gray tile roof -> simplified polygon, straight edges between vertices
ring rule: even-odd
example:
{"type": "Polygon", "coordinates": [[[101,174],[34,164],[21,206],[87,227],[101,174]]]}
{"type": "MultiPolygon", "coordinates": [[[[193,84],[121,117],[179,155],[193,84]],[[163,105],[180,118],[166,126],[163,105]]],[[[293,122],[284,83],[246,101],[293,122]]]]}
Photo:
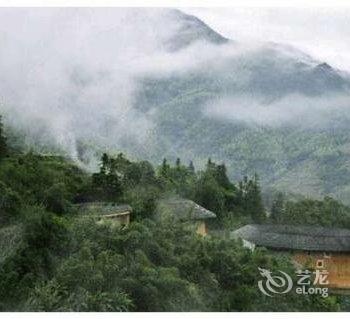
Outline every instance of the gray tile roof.
{"type": "Polygon", "coordinates": [[[231,232],[231,238],[241,238],[255,244],[255,245],[275,249],[302,250],[311,251],[350,252],[350,230],[346,229],[330,228],[311,226],[274,225],[247,225],[237,230],[231,232]]]}
{"type": "Polygon", "coordinates": [[[119,205],[115,203],[109,202],[87,202],[89,203],[84,203],[76,205],[79,211],[80,212],[85,214],[106,215],[122,213],[128,212],[132,212],[132,207],[128,205],[119,205]]]}
{"type": "Polygon", "coordinates": [[[160,200],[158,203],[158,211],[162,212],[166,211],[176,217],[180,220],[184,221],[189,220],[202,220],[207,219],[216,218],[216,215],[212,212],[206,209],[201,206],[190,200],[184,199],[168,199],[166,200],[160,200]]]}

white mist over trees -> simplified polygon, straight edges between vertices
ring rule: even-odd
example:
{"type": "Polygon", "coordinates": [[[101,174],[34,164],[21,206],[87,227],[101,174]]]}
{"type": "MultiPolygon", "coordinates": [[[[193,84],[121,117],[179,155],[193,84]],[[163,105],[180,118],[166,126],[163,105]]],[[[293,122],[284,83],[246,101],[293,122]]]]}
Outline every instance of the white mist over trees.
{"type": "Polygon", "coordinates": [[[0,77],[1,111],[5,113],[7,123],[18,128],[25,133],[29,142],[33,139],[46,143],[53,143],[62,148],[74,158],[77,157],[77,140],[116,147],[121,140],[125,139],[140,146],[147,142],[147,133],[153,126],[146,113],[142,114],[133,108],[133,97],[137,86],[136,77],[149,72],[161,73],[173,69],[182,69],[186,63],[192,64],[190,58],[167,53],[167,42],[176,30],[176,14],[174,17],[166,10],[127,9],[0,9],[1,48],[0,57],[0,77]]]}
{"type": "Polygon", "coordinates": [[[347,96],[349,85],[349,75],[290,46],[270,43],[241,43],[235,38],[231,40],[226,39],[195,17],[171,9],[98,9],[76,8],[54,9],[47,8],[15,9],[1,8],[0,13],[0,97],[0,109],[6,125],[16,128],[25,137],[27,145],[49,145],[92,168],[96,168],[95,150],[126,151],[133,155],[159,161],[164,155],[174,158],[180,156],[187,160],[199,158],[201,162],[213,153],[221,160],[226,160],[210,141],[222,129],[221,120],[228,125],[238,125],[282,127],[292,124],[314,128],[315,121],[322,126],[329,123],[334,114],[344,121],[349,105],[347,96]],[[216,129],[208,135],[199,151],[190,142],[195,139],[199,144],[204,135],[197,127],[216,129]]]}

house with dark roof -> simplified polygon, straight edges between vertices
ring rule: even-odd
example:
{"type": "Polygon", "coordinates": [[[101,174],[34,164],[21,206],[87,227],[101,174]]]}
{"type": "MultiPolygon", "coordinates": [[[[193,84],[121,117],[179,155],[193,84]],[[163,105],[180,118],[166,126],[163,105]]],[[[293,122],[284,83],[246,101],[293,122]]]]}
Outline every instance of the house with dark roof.
{"type": "Polygon", "coordinates": [[[346,229],[318,227],[314,226],[271,225],[247,225],[230,233],[230,237],[234,239],[238,239],[242,240],[243,245],[252,249],[256,247],[264,247],[272,251],[285,252],[289,252],[293,260],[297,267],[325,270],[328,272],[329,287],[337,289],[350,289],[350,230],[346,229]]]}
{"type": "Polygon", "coordinates": [[[161,217],[167,216],[171,216],[180,221],[186,223],[190,225],[195,229],[196,233],[205,236],[208,234],[208,220],[216,218],[216,214],[208,210],[194,202],[190,200],[178,198],[172,198],[174,199],[159,200],[157,210],[161,217]]]}
{"type": "Polygon", "coordinates": [[[85,215],[90,215],[98,217],[101,221],[106,220],[112,220],[115,224],[123,226],[129,225],[130,221],[130,216],[132,212],[131,206],[127,205],[119,205],[115,203],[109,202],[89,202],[85,203],[79,204],[77,206],[79,212],[85,215]]]}

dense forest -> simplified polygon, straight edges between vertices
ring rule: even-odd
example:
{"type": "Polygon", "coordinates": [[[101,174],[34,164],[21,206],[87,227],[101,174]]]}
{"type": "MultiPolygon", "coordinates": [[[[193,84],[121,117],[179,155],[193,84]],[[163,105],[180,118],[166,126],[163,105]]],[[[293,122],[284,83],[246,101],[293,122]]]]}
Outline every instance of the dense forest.
{"type": "Polygon", "coordinates": [[[325,298],[319,296],[288,294],[270,298],[263,295],[257,288],[259,277],[258,267],[293,272],[293,267],[287,258],[271,254],[265,249],[248,250],[241,243],[218,236],[202,237],[192,232],[177,220],[160,220],[155,218],[157,201],[162,198],[174,196],[190,199],[217,214],[217,220],[211,227],[215,230],[231,230],[247,223],[268,223],[305,224],[350,227],[350,209],[330,197],[320,200],[304,199],[294,202],[279,193],[273,196],[271,207],[265,207],[260,189],[258,176],[252,172],[252,176],[234,183],[227,176],[225,164],[219,164],[209,159],[204,170],[196,170],[192,162],[184,164],[179,157],[174,164],[165,160],[157,167],[146,161],[131,161],[122,153],[115,156],[102,154],[99,172],[91,174],[80,168],[71,160],[57,156],[46,156],[33,152],[25,152],[7,142],[5,129],[0,124],[0,311],[336,311],[349,309],[349,299],[336,296],[325,298]],[[111,223],[97,223],[94,217],[80,216],[75,204],[90,201],[104,201],[129,204],[133,209],[131,224],[127,227],[116,227],[111,223]]]}

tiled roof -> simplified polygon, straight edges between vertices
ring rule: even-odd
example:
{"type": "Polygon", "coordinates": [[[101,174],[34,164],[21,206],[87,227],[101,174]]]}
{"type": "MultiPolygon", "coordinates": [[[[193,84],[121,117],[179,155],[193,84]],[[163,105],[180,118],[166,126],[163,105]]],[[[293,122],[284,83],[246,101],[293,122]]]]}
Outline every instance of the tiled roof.
{"type": "Polygon", "coordinates": [[[132,212],[132,207],[128,205],[119,205],[115,203],[107,202],[87,202],[89,203],[85,203],[79,204],[77,206],[79,211],[86,214],[93,213],[91,214],[104,215],[117,214],[119,213],[132,212]]]}
{"type": "Polygon", "coordinates": [[[350,252],[350,230],[346,229],[307,226],[276,225],[247,225],[231,233],[231,238],[241,238],[250,242],[258,246],[262,246],[267,248],[296,250],[342,252],[350,252]]]}
{"type": "Polygon", "coordinates": [[[206,209],[201,206],[190,200],[184,199],[169,199],[167,200],[163,200],[159,201],[158,206],[158,210],[163,211],[167,211],[180,220],[201,220],[205,219],[216,218],[216,215],[212,212],[206,209]]]}

